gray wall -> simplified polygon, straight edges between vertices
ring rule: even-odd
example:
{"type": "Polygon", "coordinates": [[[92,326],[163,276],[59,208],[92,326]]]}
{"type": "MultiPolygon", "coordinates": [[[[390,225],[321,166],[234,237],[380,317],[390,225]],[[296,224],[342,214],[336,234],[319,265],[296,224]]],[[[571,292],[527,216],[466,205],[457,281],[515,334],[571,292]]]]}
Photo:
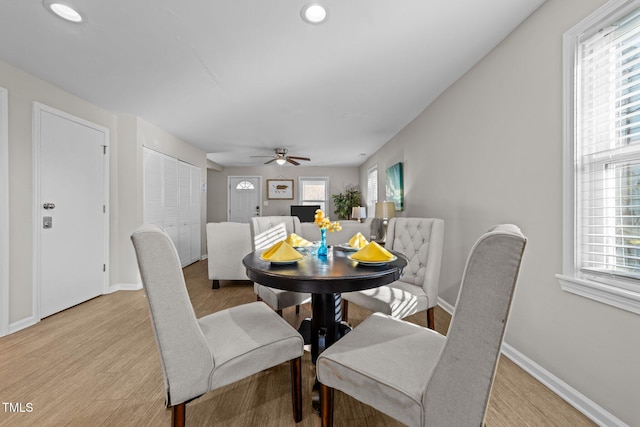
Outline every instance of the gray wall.
{"type": "MultiPolygon", "coordinates": [[[[208,183],[207,194],[207,222],[218,222],[227,221],[227,176],[261,176],[263,181],[263,201],[268,201],[268,206],[262,205],[262,216],[279,215],[290,215],[290,205],[299,203],[298,192],[298,180],[299,176],[312,177],[329,177],[330,196],[344,191],[345,187],[349,185],[358,185],[358,167],[323,167],[267,165],[258,167],[229,167],[219,171],[209,169],[207,179],[208,183]],[[266,180],[279,178],[294,179],[294,200],[266,200],[266,180]]],[[[332,220],[338,219],[334,213],[335,209],[330,199],[330,206],[328,214],[332,220]]]]}
{"type": "Polygon", "coordinates": [[[640,316],[562,291],[554,275],[562,271],[562,34],[606,2],[602,0],[548,0],[539,9],[475,67],[447,90],[430,106],[360,168],[360,181],[365,183],[367,169],[376,163],[380,167],[380,182],[384,182],[384,169],[398,161],[403,161],[406,204],[405,216],[439,217],[445,219],[445,246],[439,296],[451,305],[455,304],[463,267],[474,240],[485,230],[496,223],[511,222],[518,224],[529,239],[505,342],[629,425],[640,426],[638,399],[640,344],[640,316]]]}

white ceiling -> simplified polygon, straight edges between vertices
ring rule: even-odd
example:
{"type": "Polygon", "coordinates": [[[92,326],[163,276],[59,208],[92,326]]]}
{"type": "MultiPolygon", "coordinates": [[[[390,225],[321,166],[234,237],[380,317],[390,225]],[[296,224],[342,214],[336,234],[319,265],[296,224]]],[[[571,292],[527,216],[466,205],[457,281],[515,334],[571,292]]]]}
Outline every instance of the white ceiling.
{"type": "Polygon", "coordinates": [[[39,0],[3,0],[0,6],[0,59],[115,113],[135,115],[210,153],[209,158],[225,166],[258,165],[267,160],[248,156],[272,154],[274,147],[288,147],[289,155],[311,157],[311,166],[358,166],[428,106],[440,94],[500,42],[545,0],[320,0],[329,9],[329,19],[322,25],[309,25],[300,19],[300,9],[310,0],[60,0],[75,7],[87,20],[82,24],[67,23],[48,12],[39,0]]]}

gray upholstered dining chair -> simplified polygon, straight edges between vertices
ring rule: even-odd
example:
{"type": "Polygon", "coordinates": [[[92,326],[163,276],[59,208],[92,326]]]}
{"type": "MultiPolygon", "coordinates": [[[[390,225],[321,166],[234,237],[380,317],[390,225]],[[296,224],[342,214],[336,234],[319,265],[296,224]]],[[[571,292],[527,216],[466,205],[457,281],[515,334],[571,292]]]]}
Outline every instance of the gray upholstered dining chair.
{"type": "Polygon", "coordinates": [[[434,314],[434,308],[437,304],[440,272],[444,240],[444,220],[434,218],[403,218],[397,217],[391,219],[388,225],[385,248],[397,251],[405,255],[408,259],[408,264],[399,280],[388,285],[372,289],[342,294],[343,302],[342,312],[344,321],[348,321],[348,303],[352,302],[373,311],[388,314],[393,317],[401,319],[418,312],[427,311],[427,327],[435,329],[434,314]]]}
{"type": "MultiPolygon", "coordinates": [[[[294,233],[300,235],[301,225],[299,218],[296,216],[263,216],[263,217],[251,217],[251,233],[254,250],[260,250],[265,249],[282,240],[285,240],[289,234],[294,233]]],[[[302,293],[277,289],[254,283],[254,291],[259,299],[265,302],[281,315],[284,308],[295,306],[298,314],[300,305],[311,301],[311,295],[308,293],[302,293]]]]}
{"type": "Polygon", "coordinates": [[[302,419],[301,377],[301,357],[303,353],[303,340],[299,333],[278,315],[263,304],[256,302],[242,305],[216,312],[198,319],[195,314],[188,295],[178,255],[171,239],[162,229],[153,225],[143,225],[131,235],[144,288],[146,292],[152,324],[160,357],[164,381],[166,406],[172,409],[173,426],[181,426],[185,424],[186,403],[206,393],[290,360],[293,411],[295,422],[302,419]]]}
{"type": "Polygon", "coordinates": [[[379,313],[374,313],[343,338],[320,355],[317,361],[317,377],[321,384],[320,391],[322,426],[330,426],[333,422],[333,389],[338,389],[410,426],[482,426],[497,365],[506,324],[526,242],[518,227],[511,225],[500,225],[481,236],[472,249],[465,267],[452,321],[446,337],[435,331],[379,313]]]}

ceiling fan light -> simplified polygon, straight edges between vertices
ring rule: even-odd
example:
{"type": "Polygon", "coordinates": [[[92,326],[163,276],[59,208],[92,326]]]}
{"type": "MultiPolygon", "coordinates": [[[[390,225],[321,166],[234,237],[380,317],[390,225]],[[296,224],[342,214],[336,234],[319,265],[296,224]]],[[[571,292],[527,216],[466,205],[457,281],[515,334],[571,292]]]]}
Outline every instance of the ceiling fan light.
{"type": "Polygon", "coordinates": [[[323,22],[327,19],[328,14],[327,10],[323,5],[316,3],[311,3],[304,6],[301,11],[301,16],[304,21],[310,24],[319,24],[323,22]]]}
{"type": "Polygon", "coordinates": [[[83,17],[75,10],[71,7],[67,5],[59,3],[46,1],[45,6],[53,13],[57,16],[70,22],[79,23],[83,21],[83,17]]]}
{"type": "Polygon", "coordinates": [[[276,159],[276,163],[279,165],[284,165],[286,162],[287,161],[283,158],[281,157],[276,159]]]}

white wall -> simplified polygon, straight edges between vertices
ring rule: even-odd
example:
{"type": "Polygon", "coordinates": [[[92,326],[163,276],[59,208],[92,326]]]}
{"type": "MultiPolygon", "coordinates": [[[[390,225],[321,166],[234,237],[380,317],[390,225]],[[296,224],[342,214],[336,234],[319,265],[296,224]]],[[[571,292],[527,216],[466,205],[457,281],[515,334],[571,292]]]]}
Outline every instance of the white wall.
{"type": "MultiPolygon", "coordinates": [[[[206,183],[206,157],[205,153],[146,122],[134,117],[118,116],[83,100],[4,62],[0,61],[0,87],[7,88],[9,101],[9,224],[10,228],[9,245],[9,322],[10,332],[27,326],[37,320],[33,311],[33,224],[33,160],[32,127],[33,102],[36,101],[108,128],[110,132],[110,257],[110,285],[115,286],[139,283],[135,257],[129,235],[142,221],[142,161],[141,148],[143,144],[198,166],[202,168],[202,178],[206,183]]],[[[206,204],[203,197],[203,223],[206,216],[206,204]]]]}
{"type": "Polygon", "coordinates": [[[343,192],[348,185],[359,185],[358,167],[322,167],[266,165],[257,167],[226,167],[222,171],[208,170],[208,213],[207,222],[216,222],[227,221],[227,176],[262,176],[262,186],[263,200],[268,202],[268,206],[262,206],[262,216],[281,215],[290,215],[290,205],[299,203],[299,193],[298,180],[299,176],[310,177],[329,177],[329,192],[330,206],[327,213],[333,220],[337,219],[334,213],[335,208],[332,202],[331,195],[343,192]],[[266,200],[266,179],[283,178],[294,180],[294,200],[266,200]]]}
{"type": "Polygon", "coordinates": [[[561,291],[555,276],[562,267],[562,34],[603,4],[604,0],[548,0],[484,59],[440,96],[437,100],[360,168],[360,181],[365,182],[368,167],[378,164],[383,187],[385,168],[399,161],[403,161],[405,188],[405,216],[439,217],[445,219],[445,249],[442,268],[440,297],[450,304],[455,304],[461,275],[468,252],[476,238],[491,225],[508,221],[518,224],[529,238],[506,338],[507,343],[611,414],[630,425],[640,426],[640,413],[638,396],[640,348],[640,316],[561,291]]]}

